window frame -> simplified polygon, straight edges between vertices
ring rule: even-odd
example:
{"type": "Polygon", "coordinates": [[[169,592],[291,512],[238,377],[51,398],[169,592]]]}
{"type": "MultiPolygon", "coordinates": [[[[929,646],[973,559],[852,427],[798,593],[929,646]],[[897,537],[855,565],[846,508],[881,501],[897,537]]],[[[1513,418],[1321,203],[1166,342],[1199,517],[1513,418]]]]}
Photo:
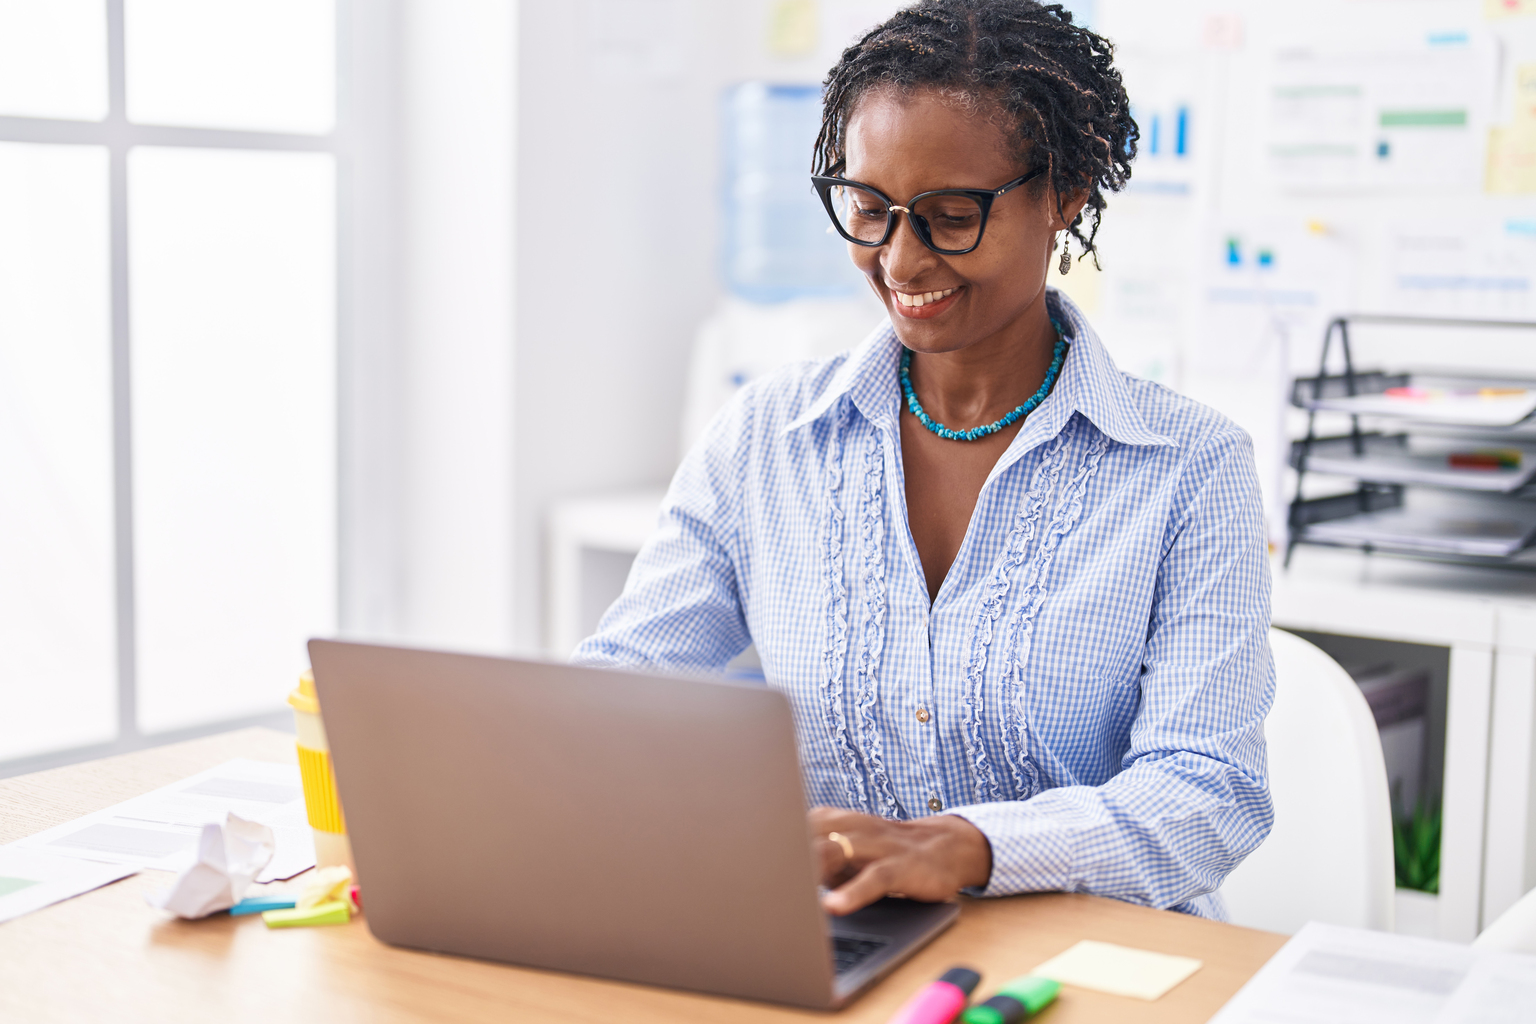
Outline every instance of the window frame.
{"type": "Polygon", "coordinates": [[[0,115],[0,142],[101,147],[108,153],[112,464],[117,735],[111,742],[0,761],[0,778],[257,724],[292,729],[290,713],[281,710],[148,735],[138,724],[131,406],[132,348],[129,287],[128,153],[136,146],[330,153],[336,162],[336,414],[338,622],[344,630],[380,631],[389,629],[393,593],[390,557],[369,557],[389,552],[395,526],[385,499],[392,489],[382,448],[389,441],[388,431],[370,437],[369,428],[389,421],[394,320],[387,308],[394,276],[388,259],[356,259],[357,255],[381,251],[393,238],[394,179],[390,166],[396,4],[387,0],[336,0],[336,111],[330,133],[313,134],[137,124],[126,117],[124,0],[106,0],[108,112],[101,122],[0,115]],[[347,567],[358,566],[365,578],[352,580],[347,567]],[[368,603],[355,597],[363,592],[376,595],[368,603]],[[342,526],[361,516],[357,530],[342,526]]]}

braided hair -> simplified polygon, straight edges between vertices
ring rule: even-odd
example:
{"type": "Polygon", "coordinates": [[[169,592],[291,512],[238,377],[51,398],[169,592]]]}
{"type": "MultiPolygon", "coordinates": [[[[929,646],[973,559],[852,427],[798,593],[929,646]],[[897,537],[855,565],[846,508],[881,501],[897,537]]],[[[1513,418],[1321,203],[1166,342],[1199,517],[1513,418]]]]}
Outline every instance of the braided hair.
{"type": "Polygon", "coordinates": [[[1013,141],[1021,160],[1037,167],[1044,161],[1048,173],[1036,180],[1055,187],[1059,215],[1065,196],[1086,189],[1088,200],[1069,228],[1086,253],[1097,254],[1094,244],[1108,191],[1119,191],[1129,179],[1139,134],[1119,72],[1112,65],[1113,46],[1106,39],[1073,22],[1072,14],[1059,5],[1029,0],[921,0],[876,27],[845,51],[824,82],[823,120],[815,145],[814,172],[831,175],[841,168],[849,123],[860,100],[873,89],[935,87],[963,101],[989,107],[1013,141]]]}

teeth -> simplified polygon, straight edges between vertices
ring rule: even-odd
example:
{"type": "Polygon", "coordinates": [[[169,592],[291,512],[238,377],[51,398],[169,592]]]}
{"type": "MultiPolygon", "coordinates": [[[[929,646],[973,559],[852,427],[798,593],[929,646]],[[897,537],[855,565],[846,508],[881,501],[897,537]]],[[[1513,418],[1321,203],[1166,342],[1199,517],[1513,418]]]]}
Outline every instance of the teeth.
{"type": "Polygon", "coordinates": [[[955,289],[951,288],[946,290],[912,294],[892,291],[902,305],[912,307],[919,307],[936,302],[954,293],[955,289]]]}

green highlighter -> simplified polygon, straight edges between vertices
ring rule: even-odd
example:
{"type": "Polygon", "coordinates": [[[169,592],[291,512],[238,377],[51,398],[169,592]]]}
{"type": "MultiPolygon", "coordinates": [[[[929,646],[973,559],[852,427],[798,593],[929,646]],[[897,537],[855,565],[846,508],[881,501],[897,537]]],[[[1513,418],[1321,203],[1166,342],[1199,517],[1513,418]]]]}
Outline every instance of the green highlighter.
{"type": "Polygon", "coordinates": [[[1059,982],[1041,977],[1024,976],[1007,983],[992,997],[980,1004],[966,1009],[961,1019],[966,1024],[1014,1024],[1038,1013],[1054,1000],[1060,989],[1059,982]]]}

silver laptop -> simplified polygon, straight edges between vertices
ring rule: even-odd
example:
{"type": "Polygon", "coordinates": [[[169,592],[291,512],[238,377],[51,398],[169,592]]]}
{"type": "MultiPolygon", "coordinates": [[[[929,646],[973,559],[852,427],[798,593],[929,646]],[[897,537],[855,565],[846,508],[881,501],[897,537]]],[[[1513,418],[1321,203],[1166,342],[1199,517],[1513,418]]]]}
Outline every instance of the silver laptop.
{"type": "Polygon", "coordinates": [[[563,665],[314,640],[309,648],[370,930],[387,943],[557,970],[824,1009],[844,1004],[954,922],[958,906],[887,899],[848,917],[830,918],[821,909],[791,714],[785,697],[767,687],[631,674],[563,665]]]}

